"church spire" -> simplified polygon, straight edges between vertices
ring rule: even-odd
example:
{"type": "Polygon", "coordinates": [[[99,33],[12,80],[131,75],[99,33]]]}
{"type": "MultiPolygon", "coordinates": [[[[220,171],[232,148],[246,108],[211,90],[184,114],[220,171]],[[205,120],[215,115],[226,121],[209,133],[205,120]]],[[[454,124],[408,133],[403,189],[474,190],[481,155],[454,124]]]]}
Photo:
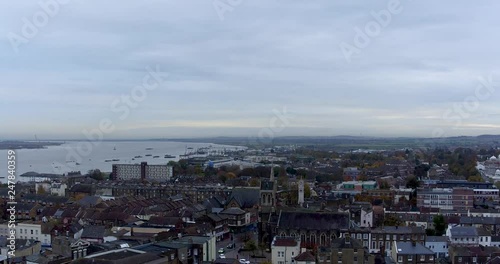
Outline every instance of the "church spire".
{"type": "Polygon", "coordinates": [[[272,162],[271,166],[270,179],[271,182],[275,181],[274,180],[274,165],[272,162]]]}

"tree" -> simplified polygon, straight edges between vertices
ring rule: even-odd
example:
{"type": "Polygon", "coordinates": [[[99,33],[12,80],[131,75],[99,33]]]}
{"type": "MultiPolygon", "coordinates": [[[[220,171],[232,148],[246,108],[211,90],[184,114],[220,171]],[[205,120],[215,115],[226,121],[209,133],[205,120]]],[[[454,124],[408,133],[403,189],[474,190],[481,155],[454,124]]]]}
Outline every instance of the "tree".
{"type": "Polygon", "coordinates": [[[306,198],[306,199],[311,197],[311,189],[308,183],[305,183],[304,186],[304,198],[306,198]]]}
{"type": "Polygon", "coordinates": [[[227,179],[227,177],[225,173],[220,173],[218,177],[218,179],[224,183],[226,183],[227,179]]]}
{"type": "Polygon", "coordinates": [[[227,179],[232,179],[236,178],[236,177],[235,173],[231,172],[228,172],[226,175],[227,179]]]}
{"type": "Polygon", "coordinates": [[[278,186],[284,186],[282,187],[288,186],[288,184],[289,180],[287,174],[286,176],[286,172],[284,175],[280,175],[278,178],[278,186]]]}
{"type": "Polygon", "coordinates": [[[254,253],[257,248],[257,246],[254,240],[248,240],[245,244],[245,249],[249,250],[250,252],[251,250],[254,256],[256,254],[254,253]]]}
{"type": "Polygon", "coordinates": [[[404,224],[400,219],[395,216],[391,215],[388,215],[384,220],[384,225],[387,226],[403,226],[404,224]]]}
{"type": "Polygon", "coordinates": [[[406,185],[407,188],[417,189],[420,185],[420,183],[416,176],[411,176],[407,178],[406,185]]]}
{"type": "Polygon", "coordinates": [[[37,194],[45,194],[46,192],[46,190],[42,187],[44,186],[40,185],[39,186],[37,190],[37,194]]]}
{"type": "Polygon", "coordinates": [[[444,235],[447,227],[447,224],[445,220],[443,215],[439,214],[441,215],[438,215],[434,216],[433,220],[435,232],[436,236],[440,236],[444,235]]]}
{"type": "Polygon", "coordinates": [[[95,169],[93,170],[89,170],[88,173],[89,177],[96,180],[100,181],[104,180],[104,175],[99,169],[95,169]]]}
{"type": "Polygon", "coordinates": [[[387,181],[385,180],[380,180],[379,184],[379,188],[382,189],[390,189],[390,187],[387,181]]]}
{"type": "Polygon", "coordinates": [[[260,244],[258,245],[261,252],[261,256],[264,256],[264,252],[267,248],[267,244],[263,242],[260,242],[262,243],[258,243],[260,244]]]}
{"type": "Polygon", "coordinates": [[[252,187],[258,187],[260,184],[259,179],[254,177],[255,178],[251,178],[249,182],[249,185],[252,187]]]}

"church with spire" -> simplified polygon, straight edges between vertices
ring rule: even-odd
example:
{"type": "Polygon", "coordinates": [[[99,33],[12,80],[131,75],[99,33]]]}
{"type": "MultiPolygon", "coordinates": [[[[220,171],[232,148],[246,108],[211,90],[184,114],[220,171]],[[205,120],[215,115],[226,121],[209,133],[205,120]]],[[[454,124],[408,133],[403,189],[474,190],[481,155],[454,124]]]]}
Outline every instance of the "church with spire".
{"type": "Polygon", "coordinates": [[[277,208],[277,193],[278,183],[274,175],[274,165],[271,165],[271,170],[269,179],[262,179],[260,186],[259,213],[259,219],[258,223],[259,227],[259,241],[270,244],[273,238],[272,236],[273,232],[273,224],[275,219],[277,208]]]}
{"type": "Polygon", "coordinates": [[[297,182],[298,188],[294,190],[292,189],[282,190],[278,194],[278,182],[274,175],[274,167],[272,164],[269,178],[261,179],[258,213],[259,217],[258,224],[258,234],[259,244],[263,243],[270,247],[275,236],[284,237],[300,237],[301,245],[307,248],[314,248],[317,246],[330,246],[333,241],[349,231],[350,224],[349,213],[336,211],[324,210],[323,206],[320,208],[310,207],[304,207],[305,201],[305,180],[301,177],[297,182]],[[284,203],[283,195],[291,191],[297,192],[297,199],[292,203],[284,203]]]}

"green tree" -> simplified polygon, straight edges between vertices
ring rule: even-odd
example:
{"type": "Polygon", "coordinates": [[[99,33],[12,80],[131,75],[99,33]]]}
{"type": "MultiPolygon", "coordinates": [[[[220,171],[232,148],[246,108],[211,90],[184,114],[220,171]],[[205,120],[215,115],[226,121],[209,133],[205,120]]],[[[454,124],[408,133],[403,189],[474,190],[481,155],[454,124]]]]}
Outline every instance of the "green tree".
{"type": "Polygon", "coordinates": [[[218,179],[224,183],[226,183],[227,179],[227,177],[225,173],[221,173],[220,175],[219,173],[218,179]]]}
{"type": "Polygon", "coordinates": [[[439,214],[441,215],[438,215],[434,216],[433,220],[435,232],[436,236],[440,236],[444,235],[447,227],[447,224],[445,220],[443,215],[439,214]]]}
{"type": "Polygon", "coordinates": [[[249,184],[252,187],[258,187],[260,184],[259,179],[255,177],[254,177],[250,179],[249,184]]]}
{"type": "Polygon", "coordinates": [[[390,186],[386,180],[380,180],[379,184],[379,188],[382,189],[390,189],[390,186]]]}
{"type": "Polygon", "coordinates": [[[436,234],[436,233],[434,229],[426,229],[425,232],[426,230],[426,235],[429,236],[435,236],[436,234]]]}
{"type": "Polygon", "coordinates": [[[409,178],[408,176],[406,183],[406,187],[409,188],[415,189],[419,187],[420,185],[420,183],[416,176],[410,176],[409,178]]]}
{"type": "Polygon", "coordinates": [[[384,220],[384,225],[387,226],[404,226],[404,224],[400,219],[395,216],[391,215],[388,215],[384,220]]]}
{"type": "Polygon", "coordinates": [[[46,191],[43,187],[42,185],[39,185],[37,190],[37,194],[45,194],[46,192],[46,191]]]}
{"type": "Polygon", "coordinates": [[[267,244],[263,242],[260,242],[262,243],[258,243],[260,244],[258,245],[261,252],[261,256],[264,256],[264,252],[267,248],[267,244]]]}
{"type": "Polygon", "coordinates": [[[252,251],[253,255],[255,255],[255,250],[258,248],[256,242],[253,240],[248,240],[245,244],[245,249],[250,250],[248,251],[252,251]]]}
{"type": "Polygon", "coordinates": [[[95,169],[93,170],[89,170],[88,173],[87,173],[90,178],[100,181],[104,180],[105,176],[104,178],[104,173],[102,173],[99,169],[95,169]]]}

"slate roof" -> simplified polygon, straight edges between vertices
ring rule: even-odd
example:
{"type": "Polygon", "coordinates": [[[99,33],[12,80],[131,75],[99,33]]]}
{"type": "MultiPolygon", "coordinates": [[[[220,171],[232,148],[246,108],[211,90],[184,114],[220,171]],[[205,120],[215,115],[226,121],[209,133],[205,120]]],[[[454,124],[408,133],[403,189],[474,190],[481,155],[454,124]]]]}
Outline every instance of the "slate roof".
{"type": "Polygon", "coordinates": [[[466,237],[474,237],[478,236],[477,228],[475,227],[455,227],[450,230],[450,231],[452,238],[453,236],[466,237]]]}
{"type": "Polygon", "coordinates": [[[494,254],[496,255],[500,254],[500,248],[496,247],[468,246],[450,246],[450,254],[454,254],[456,256],[460,256],[464,257],[471,256],[489,256],[494,254]]]}
{"type": "Polygon", "coordinates": [[[426,243],[447,242],[449,241],[449,238],[446,236],[427,236],[425,241],[426,243]]]}
{"type": "Polygon", "coordinates": [[[80,205],[85,207],[94,206],[101,202],[102,200],[100,197],[96,196],[85,196],[77,202],[80,205]]]}
{"type": "Polygon", "coordinates": [[[241,207],[242,208],[251,208],[256,205],[258,205],[260,197],[260,190],[257,188],[253,188],[244,187],[240,188],[234,188],[228,200],[226,201],[232,201],[230,200],[235,199],[241,207]]]}
{"type": "Polygon", "coordinates": [[[82,239],[86,239],[84,238],[91,239],[102,239],[104,236],[105,231],[105,227],[103,226],[89,226],[85,227],[81,236],[82,239]]]}
{"type": "Polygon", "coordinates": [[[83,228],[78,222],[74,222],[76,223],[71,224],[69,228],[70,230],[73,234],[78,232],[83,228]]]}
{"type": "Polygon", "coordinates": [[[330,230],[349,229],[349,218],[348,214],[342,213],[330,213],[308,212],[281,212],[279,217],[278,228],[285,229],[295,229],[318,230],[323,230],[327,231],[330,230]]]}
{"type": "Polygon", "coordinates": [[[403,242],[399,241],[401,242],[396,242],[397,254],[402,255],[434,255],[435,253],[431,250],[420,243],[407,242],[403,242]]]}
{"type": "Polygon", "coordinates": [[[177,223],[182,222],[182,219],[178,217],[169,217],[155,216],[151,216],[151,217],[148,222],[150,225],[161,226],[175,226],[177,223]]]}
{"type": "Polygon", "coordinates": [[[212,208],[222,208],[223,206],[223,205],[217,198],[213,197],[204,200],[202,204],[206,207],[208,211],[212,211],[212,208]]]}
{"type": "Polygon", "coordinates": [[[387,234],[385,233],[394,234],[425,234],[425,231],[423,227],[415,227],[395,226],[384,226],[386,227],[381,227],[373,229],[371,233],[382,234],[387,234]]]}
{"type": "Polygon", "coordinates": [[[70,192],[88,193],[92,193],[92,189],[93,189],[92,185],[88,184],[77,184],[71,187],[70,192]]]}
{"type": "Polygon", "coordinates": [[[500,225],[500,218],[498,217],[469,217],[465,216],[460,218],[460,224],[468,224],[473,225],[477,224],[490,225],[500,225]]]}
{"type": "Polygon", "coordinates": [[[348,248],[359,249],[363,249],[363,245],[362,244],[359,240],[353,238],[349,238],[343,237],[342,238],[338,238],[333,240],[332,242],[332,246],[330,246],[334,249],[343,249],[348,248]]]}
{"type": "Polygon", "coordinates": [[[232,207],[234,208],[229,208],[221,212],[221,214],[237,215],[244,214],[245,212],[245,211],[239,208],[238,208],[232,207]]]}
{"type": "Polygon", "coordinates": [[[500,264],[500,257],[496,256],[498,257],[495,257],[490,260],[485,263],[487,264],[500,264]]]}
{"type": "Polygon", "coordinates": [[[227,217],[223,215],[213,214],[215,213],[208,213],[210,214],[205,215],[213,221],[215,222],[219,222],[227,219],[227,217]]]}

